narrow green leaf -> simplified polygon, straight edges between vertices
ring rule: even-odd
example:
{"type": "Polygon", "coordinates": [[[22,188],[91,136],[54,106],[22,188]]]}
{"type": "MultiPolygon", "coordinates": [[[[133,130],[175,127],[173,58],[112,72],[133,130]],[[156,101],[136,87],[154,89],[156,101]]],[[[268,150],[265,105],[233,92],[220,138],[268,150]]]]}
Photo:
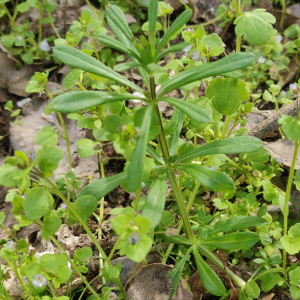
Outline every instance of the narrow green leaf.
{"type": "MultiPolygon", "coordinates": [[[[110,6],[106,11],[108,24],[112,29],[119,41],[129,49],[130,49],[139,57],[138,51],[136,49],[132,42],[133,38],[134,38],[132,33],[129,27],[128,26],[126,19],[122,11],[118,6],[114,5],[110,5],[110,6]]],[[[140,74],[148,90],[150,90],[149,78],[146,71],[142,68],[141,67],[137,67],[138,71],[140,74]]],[[[132,57],[133,62],[134,61],[138,61],[138,59],[132,57]]]]}
{"type": "Polygon", "coordinates": [[[115,71],[119,72],[123,72],[135,67],[142,67],[143,69],[143,65],[137,62],[125,62],[127,63],[122,63],[115,66],[114,69],[115,71]]]}
{"type": "Polygon", "coordinates": [[[134,58],[138,60],[140,60],[140,58],[137,53],[130,49],[124,46],[124,44],[113,38],[109,36],[102,34],[98,34],[97,36],[97,40],[106,46],[124,53],[128,55],[133,59],[134,58]]]}
{"type": "Polygon", "coordinates": [[[179,235],[175,235],[169,236],[165,234],[156,234],[155,236],[159,238],[162,238],[166,243],[183,244],[187,245],[191,245],[191,244],[188,240],[183,237],[179,235]]]}
{"type": "Polygon", "coordinates": [[[158,155],[156,151],[152,146],[148,144],[147,147],[147,153],[155,160],[161,164],[164,164],[164,160],[158,155]]]}
{"type": "Polygon", "coordinates": [[[241,153],[245,152],[245,153],[257,151],[263,147],[262,141],[254,137],[243,136],[239,137],[233,137],[215,141],[209,144],[199,147],[192,151],[178,158],[177,162],[183,161],[189,159],[202,156],[216,154],[228,154],[241,153]]]}
{"type": "Polygon", "coordinates": [[[225,233],[244,229],[257,226],[263,225],[269,223],[264,219],[259,217],[251,216],[237,216],[229,219],[223,222],[218,222],[214,227],[212,231],[209,231],[209,235],[214,234],[221,232],[225,233]]]}
{"type": "Polygon", "coordinates": [[[129,100],[134,98],[140,100],[145,101],[145,98],[140,97],[125,93],[112,92],[92,91],[74,91],[62,94],[61,94],[54,98],[55,99],[51,102],[51,106],[57,111],[63,112],[65,113],[76,112],[90,108],[99,105],[103,105],[101,104],[116,102],[129,100]]]}
{"type": "Polygon", "coordinates": [[[176,107],[183,112],[189,117],[194,120],[199,122],[206,123],[210,122],[211,118],[211,115],[206,111],[202,108],[189,102],[183,101],[175,98],[167,97],[163,97],[158,100],[165,101],[176,107]]]}
{"type": "Polygon", "coordinates": [[[195,246],[193,250],[195,258],[198,271],[203,284],[207,291],[214,295],[219,296],[223,296],[226,292],[226,290],[223,284],[220,279],[212,269],[206,264],[201,256],[198,251],[196,247],[195,246]]]}
{"type": "MultiPolygon", "coordinates": [[[[98,200],[93,195],[89,194],[87,195],[82,195],[78,197],[77,197],[75,202],[71,204],[83,221],[87,222],[89,217],[90,217],[97,208],[98,200]]],[[[69,211],[69,214],[68,225],[72,225],[78,221],[71,211],[69,211]]]]}
{"type": "Polygon", "coordinates": [[[170,40],[172,36],[177,33],[180,28],[189,21],[192,15],[192,10],[186,10],[178,17],[177,17],[168,30],[162,39],[157,47],[155,55],[157,57],[159,57],[161,51],[166,43],[170,40]]]}
{"type": "Polygon", "coordinates": [[[78,195],[78,197],[85,195],[90,195],[94,196],[97,200],[99,200],[106,195],[115,188],[127,180],[127,174],[124,172],[105,178],[99,179],[89,184],[82,189],[78,195]]]}
{"type": "Polygon", "coordinates": [[[131,48],[130,43],[132,46],[133,35],[128,25],[125,17],[123,12],[122,11],[118,6],[114,5],[110,5],[106,11],[107,21],[109,25],[120,42],[124,44],[127,48],[131,48]]]}
{"type": "Polygon", "coordinates": [[[148,137],[150,127],[152,110],[153,110],[153,104],[151,103],[148,107],[146,111],[141,127],[141,133],[137,140],[136,146],[129,164],[128,171],[128,189],[133,192],[138,189],[142,181],[143,166],[144,166],[146,150],[147,149],[148,137]]]}
{"type": "Polygon", "coordinates": [[[149,228],[155,228],[158,224],[160,221],[163,211],[164,211],[166,194],[167,187],[166,180],[166,174],[164,174],[159,176],[152,186],[147,196],[146,201],[144,207],[142,211],[142,216],[147,218],[152,221],[151,222],[151,227],[149,228]]]}
{"type": "Polygon", "coordinates": [[[152,33],[153,37],[155,36],[156,26],[157,17],[158,7],[158,1],[156,0],[151,0],[149,3],[148,14],[149,28],[150,36],[152,33]]]}
{"type": "Polygon", "coordinates": [[[167,54],[170,53],[178,52],[181,51],[189,45],[189,43],[187,42],[182,42],[184,43],[177,44],[172,46],[168,48],[162,52],[161,52],[159,56],[157,57],[156,62],[160,62],[158,61],[167,54]]]}
{"type": "Polygon", "coordinates": [[[164,84],[162,86],[158,92],[156,97],[160,97],[169,92],[187,84],[213,76],[216,76],[224,73],[229,72],[240,69],[249,65],[254,62],[255,58],[253,54],[249,53],[236,53],[230,55],[215,62],[204,64],[185,71],[174,77],[164,84]]]}
{"type": "Polygon", "coordinates": [[[176,292],[178,285],[180,281],[183,268],[189,256],[192,249],[193,249],[191,246],[190,248],[179,262],[166,276],[172,280],[172,285],[173,287],[171,293],[169,297],[169,300],[172,299],[173,296],[176,292]]]}
{"type": "Polygon", "coordinates": [[[256,233],[252,232],[236,232],[238,233],[225,234],[227,235],[220,236],[210,237],[203,239],[198,242],[202,245],[213,247],[217,247],[218,249],[231,250],[239,250],[248,249],[255,245],[258,241],[260,236],[256,233]]]}
{"type": "Polygon", "coordinates": [[[180,135],[182,129],[185,116],[185,114],[180,110],[176,109],[173,114],[172,119],[175,114],[175,120],[177,121],[177,125],[175,130],[173,134],[171,135],[170,142],[169,150],[170,156],[174,156],[176,152],[176,150],[178,143],[180,135]]]}
{"type": "Polygon", "coordinates": [[[116,81],[124,85],[132,88],[142,93],[143,93],[142,89],[119,74],[115,72],[105,65],[94,58],[88,55],[77,49],[68,46],[62,45],[53,47],[53,52],[58,59],[64,63],[72,67],[80,69],[93,74],[107,78],[111,80],[116,81]]]}
{"type": "Polygon", "coordinates": [[[234,183],[230,176],[223,172],[218,171],[214,171],[203,165],[195,164],[183,164],[181,165],[176,165],[175,168],[182,170],[188,173],[194,177],[202,183],[205,187],[210,189],[214,191],[217,191],[225,193],[232,193],[233,190],[234,192],[235,187],[234,183]]]}

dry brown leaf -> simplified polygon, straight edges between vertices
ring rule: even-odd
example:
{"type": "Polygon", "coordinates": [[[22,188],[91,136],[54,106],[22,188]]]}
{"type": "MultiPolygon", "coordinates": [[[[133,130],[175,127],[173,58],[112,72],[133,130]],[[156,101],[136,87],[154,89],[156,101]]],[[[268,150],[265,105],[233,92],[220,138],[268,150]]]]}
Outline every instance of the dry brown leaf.
{"type": "Polygon", "coordinates": [[[271,300],[274,296],[276,294],[272,293],[267,295],[264,297],[260,299],[262,300],[271,300]]]}
{"type": "MultiPolygon", "coordinates": [[[[151,265],[144,267],[127,285],[125,289],[126,299],[131,300],[168,300],[170,293],[172,289],[172,281],[166,276],[173,267],[163,264],[151,264],[151,265]]],[[[177,290],[172,300],[192,300],[194,295],[190,292],[185,284],[181,280],[177,290]]]]}

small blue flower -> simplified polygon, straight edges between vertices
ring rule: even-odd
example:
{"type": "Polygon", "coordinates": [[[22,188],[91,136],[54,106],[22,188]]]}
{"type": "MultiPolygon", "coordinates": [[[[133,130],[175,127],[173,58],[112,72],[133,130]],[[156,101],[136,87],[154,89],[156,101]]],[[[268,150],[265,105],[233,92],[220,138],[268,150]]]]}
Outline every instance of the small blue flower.
{"type": "Polygon", "coordinates": [[[140,237],[137,233],[133,233],[128,239],[131,244],[134,245],[139,241],[140,241],[140,237]]]}
{"type": "Polygon", "coordinates": [[[197,51],[193,51],[195,52],[192,52],[192,58],[196,60],[197,59],[199,58],[199,53],[197,51]]]}
{"type": "Polygon", "coordinates": [[[13,249],[14,247],[14,242],[10,240],[6,242],[7,246],[7,249],[13,249]]]}
{"type": "Polygon", "coordinates": [[[88,119],[91,115],[88,111],[85,111],[85,115],[88,119]]]}
{"type": "Polygon", "coordinates": [[[214,167],[209,167],[210,170],[216,171],[216,168],[214,167]]]}
{"type": "Polygon", "coordinates": [[[60,209],[67,209],[67,207],[66,203],[61,203],[60,207],[62,208],[60,209]]]}
{"type": "Polygon", "coordinates": [[[276,158],[276,161],[280,164],[284,163],[283,162],[283,159],[281,158],[276,158]]]}
{"type": "Polygon", "coordinates": [[[38,275],[34,276],[34,278],[32,282],[33,285],[37,288],[45,286],[47,282],[46,278],[42,275],[38,275]]]}
{"type": "Polygon", "coordinates": [[[27,156],[29,160],[29,161],[33,161],[35,157],[36,156],[32,153],[29,153],[27,156]]]}
{"type": "Polygon", "coordinates": [[[191,45],[189,45],[183,49],[183,51],[188,52],[191,50],[191,45]]]}

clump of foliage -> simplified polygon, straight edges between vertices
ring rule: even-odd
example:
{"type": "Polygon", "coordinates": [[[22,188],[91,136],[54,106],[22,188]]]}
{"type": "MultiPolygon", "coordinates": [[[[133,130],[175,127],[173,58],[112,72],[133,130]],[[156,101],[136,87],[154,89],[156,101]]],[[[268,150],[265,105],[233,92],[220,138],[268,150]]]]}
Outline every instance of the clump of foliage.
{"type": "MultiPolygon", "coordinates": [[[[65,296],[56,297],[57,289],[63,284],[71,282],[77,273],[92,294],[91,299],[109,299],[113,289],[119,289],[121,299],[126,296],[119,278],[121,265],[112,265],[111,260],[116,250],[137,262],[146,262],[147,254],[154,245],[165,263],[174,258],[175,266],[168,275],[173,284],[170,300],[175,293],[182,275],[188,278],[194,261],[205,288],[213,295],[225,297],[237,291],[227,291],[221,280],[206,262],[205,257],[229,275],[239,288],[239,299],[253,299],[274,287],[289,288],[293,298],[299,298],[299,267],[293,264],[287,269],[287,254],[299,253],[299,223],[288,228],[288,203],[293,179],[297,187],[300,181],[298,171],[293,175],[299,143],[299,113],[297,119],[284,115],[279,121],[282,126],[282,134],[295,143],[295,151],[286,192],[276,188],[271,179],[281,170],[280,162],[270,157],[259,139],[245,135],[246,115],[251,112],[257,99],[256,89],[263,81],[272,80],[263,95],[264,99],[275,103],[276,107],[290,102],[292,95],[282,95],[275,78],[268,79],[265,72],[275,63],[278,70],[286,68],[282,53],[283,48],[272,26],[275,20],[272,15],[261,9],[243,13],[243,8],[238,1],[231,1],[231,13],[236,16],[237,52],[212,62],[211,58],[225,54],[221,38],[215,34],[207,35],[203,27],[184,30],[193,12],[186,10],[169,26],[168,15],[172,10],[160,1],[152,0],[148,9],[148,22],[141,27],[145,34],[136,38],[127,24],[124,14],[118,6],[110,5],[106,11],[106,19],[116,38],[108,36],[101,19],[93,19],[90,11],[84,11],[79,20],[74,23],[65,39],[57,38],[53,50],[56,59],[72,67],[63,84],[64,88],[71,91],[53,96],[47,88],[48,73],[36,73],[27,86],[27,92],[46,93],[51,100],[44,114],[57,114],[60,124],[58,133],[50,126],[42,128],[35,140],[40,147],[36,154],[17,150],[0,169],[0,184],[12,188],[5,199],[13,204],[12,212],[19,223],[13,227],[14,231],[34,223],[41,227],[42,238],[54,242],[61,254],[45,254],[38,260],[34,251],[29,251],[25,239],[16,239],[16,234],[1,226],[12,238],[2,241],[0,255],[16,275],[27,299],[68,299],[72,296],[69,290],[65,296]],[[68,133],[61,113],[68,113],[67,118],[77,120],[79,127],[93,130],[94,140],[82,139],[76,142],[79,154],[83,159],[98,154],[102,178],[80,189],[82,182],[73,172],[68,133]],[[55,237],[55,233],[64,222],[70,226],[79,222],[93,242],[99,253],[99,257],[93,257],[92,248],[86,247],[76,250],[73,261],[55,237]],[[110,221],[103,221],[104,197],[119,185],[136,196],[130,207],[113,209],[110,213],[116,216],[110,221]],[[107,256],[88,226],[88,219],[94,215],[99,223],[98,235],[101,239],[102,224],[110,222],[119,240],[107,256]],[[126,161],[124,169],[121,173],[105,178],[103,166],[108,158],[102,156],[102,142],[111,141],[115,149],[126,161]],[[229,252],[233,265],[245,260],[251,266],[260,266],[247,282],[225,267],[215,254],[215,249],[229,252]],[[99,275],[104,282],[113,281],[119,288],[103,287],[101,297],[84,277],[93,259],[98,259],[101,267],[99,275]],[[58,135],[66,140],[69,172],[51,180],[64,154],[57,145],[58,135]],[[132,68],[137,69],[145,84],[145,90],[123,77],[121,73],[132,68]],[[175,106],[171,120],[164,119],[158,107],[160,100],[175,106]],[[267,212],[267,202],[280,206],[283,216],[283,222],[267,212]],[[214,194],[212,201],[217,210],[212,214],[201,196],[207,190],[214,194]],[[146,106],[130,109],[124,103],[133,99],[144,101],[146,106]],[[181,32],[185,42],[171,46],[169,42],[181,32]],[[180,88],[185,99],[172,98],[169,93],[180,88]],[[202,81],[207,85],[205,96],[199,98],[198,89],[202,81]],[[254,46],[241,53],[241,38],[254,46]],[[183,50],[186,55],[175,59],[172,53],[183,50]],[[146,200],[141,197],[141,190],[150,187],[146,200]],[[81,44],[81,50],[77,49],[82,37],[88,37],[90,42],[81,44]],[[161,60],[166,56],[171,58],[163,68],[161,60]],[[261,29],[258,33],[248,24],[255,24],[261,29]],[[186,129],[186,140],[181,137],[181,130],[186,129]],[[123,53],[131,60],[121,63],[126,57],[117,53],[123,53]],[[167,250],[160,246],[164,242],[169,244],[167,250]],[[159,30],[163,30],[164,34],[159,40],[159,30]],[[59,207],[54,198],[63,202],[59,207]],[[22,276],[28,277],[28,283],[24,282],[22,276]],[[167,196],[168,184],[171,190],[167,196]],[[242,127],[234,132],[237,125],[242,127]],[[99,207],[100,215],[95,213],[99,207]]],[[[11,299],[2,284],[0,294],[11,299]]],[[[5,215],[1,212],[0,223],[4,222],[5,215]]],[[[3,269],[1,281],[5,278],[3,269]]]]}

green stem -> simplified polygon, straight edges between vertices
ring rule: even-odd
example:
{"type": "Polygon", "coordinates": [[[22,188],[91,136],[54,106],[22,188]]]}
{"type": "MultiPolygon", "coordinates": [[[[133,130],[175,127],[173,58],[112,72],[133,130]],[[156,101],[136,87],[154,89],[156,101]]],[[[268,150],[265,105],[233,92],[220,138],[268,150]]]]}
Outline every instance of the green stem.
{"type": "MultiPolygon", "coordinates": [[[[61,37],[56,28],[53,22],[50,23],[50,24],[53,30],[57,37],[58,38],[60,39],[61,37]]],[[[48,12],[48,17],[51,18],[51,13],[48,12]]]]}
{"type": "Polygon", "coordinates": [[[280,267],[274,269],[270,269],[266,271],[261,273],[255,277],[252,281],[256,281],[258,279],[262,276],[269,273],[282,273],[285,278],[285,281],[287,281],[287,277],[286,273],[284,269],[280,267]]]}
{"type": "Polygon", "coordinates": [[[21,35],[18,29],[14,20],[9,11],[5,5],[6,4],[0,4],[1,8],[4,10],[10,21],[10,26],[11,24],[14,30],[15,30],[17,34],[21,35]]]}
{"type": "Polygon", "coordinates": [[[197,28],[201,26],[201,27],[206,26],[215,22],[219,20],[228,13],[228,10],[226,10],[226,11],[222,13],[222,14],[215,18],[207,22],[194,25],[186,25],[185,28],[195,28],[193,29],[197,28]]]}
{"type": "MultiPolygon", "coordinates": [[[[174,192],[177,203],[180,213],[182,219],[189,238],[190,242],[194,244],[194,235],[192,231],[191,227],[186,210],[185,211],[184,201],[179,187],[178,182],[176,179],[175,174],[173,169],[168,169],[167,172],[172,188],[174,192]]],[[[160,124],[160,131],[158,137],[159,142],[162,150],[163,156],[165,158],[169,158],[169,151],[166,139],[164,132],[163,126],[159,109],[157,103],[156,106],[156,111],[160,124]]],[[[154,102],[156,99],[154,77],[151,77],[150,79],[151,97],[154,102]]]]}
{"type": "Polygon", "coordinates": [[[285,0],[280,1],[283,3],[281,3],[282,5],[282,11],[280,23],[280,28],[283,29],[284,19],[285,15],[286,5],[285,0]]]}
{"type": "Polygon", "coordinates": [[[98,61],[101,61],[100,58],[97,47],[95,43],[94,38],[90,37],[91,38],[94,49],[95,54],[98,61]]]}
{"type": "Polygon", "coordinates": [[[226,134],[228,130],[229,124],[231,119],[231,115],[227,115],[225,120],[223,130],[222,129],[221,139],[224,139],[226,134]]]}
{"type": "Polygon", "coordinates": [[[24,292],[27,293],[29,290],[25,285],[24,283],[21,275],[18,268],[16,268],[16,266],[8,259],[4,258],[7,263],[8,266],[11,267],[12,270],[15,274],[24,292]]]}
{"type": "MultiPolygon", "coordinates": [[[[66,257],[71,265],[73,269],[78,275],[82,280],[87,287],[93,295],[95,295],[97,299],[101,299],[100,298],[97,292],[93,289],[85,278],[79,270],[76,265],[72,260],[64,249],[56,239],[55,237],[50,235],[50,237],[55,244],[66,257]]],[[[39,226],[41,225],[39,224],[38,224],[39,226]]]]}
{"type": "Polygon", "coordinates": [[[43,18],[44,10],[43,0],[41,0],[40,2],[40,6],[39,23],[38,40],[38,45],[37,43],[38,48],[37,49],[37,53],[40,59],[40,56],[41,50],[39,49],[42,37],[42,22],[43,18]]]}
{"type": "MultiPolygon", "coordinates": [[[[72,170],[72,160],[71,156],[70,145],[69,138],[66,126],[63,118],[60,112],[56,112],[59,118],[60,122],[63,127],[64,134],[64,138],[66,142],[68,157],[69,168],[69,172],[73,171],[72,170]]],[[[44,89],[46,93],[52,102],[53,98],[49,90],[48,90],[46,86],[44,89]]]]}
{"type": "Polygon", "coordinates": [[[197,244],[197,247],[204,256],[205,256],[220,269],[224,272],[226,273],[226,270],[229,275],[242,289],[245,287],[246,283],[244,280],[239,277],[232,271],[228,268],[224,269],[223,262],[216,257],[206,246],[199,244],[197,244]]]}
{"type": "Polygon", "coordinates": [[[18,14],[18,0],[16,0],[14,4],[15,9],[14,7],[14,13],[12,17],[13,17],[13,20],[15,20],[18,14]]]}
{"type": "MultiPolygon", "coordinates": [[[[240,0],[236,0],[236,15],[238,18],[241,14],[242,13],[240,9],[240,0]]],[[[237,52],[241,52],[241,37],[237,37],[236,53],[237,52]]]]}
{"type": "Polygon", "coordinates": [[[99,19],[99,16],[96,9],[95,8],[90,2],[89,0],[86,0],[86,2],[88,5],[92,10],[95,14],[98,19],[99,19]]]}
{"type": "Polygon", "coordinates": [[[240,8],[241,8],[240,4],[240,0],[236,0],[236,14],[238,18],[241,14],[241,12],[240,8]]]}
{"type": "MultiPolygon", "coordinates": [[[[45,178],[43,179],[53,188],[55,192],[62,200],[67,206],[68,209],[75,217],[81,224],[91,239],[94,244],[103,258],[107,259],[107,257],[105,253],[101,247],[97,240],[92,233],[89,228],[86,222],[84,222],[80,216],[74,208],[70,203],[57,188],[49,179],[45,178]]],[[[120,281],[120,279],[116,279],[116,283],[117,283],[122,294],[125,296],[124,288],[123,287],[120,281]]]]}
{"type": "Polygon", "coordinates": [[[136,192],[136,196],[134,208],[135,212],[137,210],[139,203],[141,191],[141,185],[136,192]]]}
{"type": "Polygon", "coordinates": [[[113,255],[118,248],[118,246],[121,240],[120,239],[119,237],[113,248],[109,256],[108,255],[108,260],[111,260],[113,256],[113,255]]]}
{"type": "MultiPolygon", "coordinates": [[[[284,214],[284,236],[287,235],[288,219],[288,205],[290,194],[292,184],[293,180],[294,172],[296,161],[299,145],[300,141],[296,141],[295,143],[295,147],[294,151],[293,158],[289,175],[286,193],[285,197],[284,214]]],[[[286,270],[286,265],[287,253],[285,249],[283,251],[283,269],[286,270]]]]}
{"type": "Polygon", "coordinates": [[[17,243],[18,241],[18,240],[14,234],[7,229],[2,225],[0,223],[0,228],[3,230],[12,237],[12,239],[16,241],[17,243]]]}
{"type": "Polygon", "coordinates": [[[72,160],[71,156],[70,145],[67,129],[64,121],[62,116],[60,112],[57,112],[57,114],[63,127],[67,149],[68,156],[69,172],[73,171],[72,170],[72,160]]]}
{"type": "MultiPolygon", "coordinates": [[[[186,206],[186,211],[188,212],[190,209],[192,205],[200,187],[201,183],[199,182],[197,182],[189,198],[189,200],[186,206]]],[[[163,258],[162,263],[164,263],[165,264],[174,246],[173,242],[172,244],[170,244],[163,258]]],[[[184,221],[180,220],[177,228],[178,232],[179,233],[180,233],[183,226],[183,222],[184,221]]]]}
{"type": "Polygon", "coordinates": [[[188,235],[189,241],[193,244],[195,241],[194,235],[191,228],[186,209],[184,205],[184,200],[181,193],[178,183],[177,179],[176,181],[174,170],[169,169],[167,172],[169,177],[170,182],[174,193],[183,223],[186,231],[188,235]]]}

